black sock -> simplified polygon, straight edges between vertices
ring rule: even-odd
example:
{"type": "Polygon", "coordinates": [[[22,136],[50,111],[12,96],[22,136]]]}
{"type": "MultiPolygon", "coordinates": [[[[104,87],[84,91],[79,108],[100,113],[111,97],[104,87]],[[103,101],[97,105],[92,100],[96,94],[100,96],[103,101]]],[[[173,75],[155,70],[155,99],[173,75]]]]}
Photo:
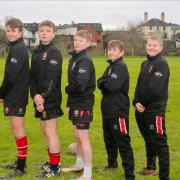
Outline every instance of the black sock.
{"type": "Polygon", "coordinates": [[[26,160],[24,159],[18,159],[17,161],[17,165],[16,169],[20,170],[20,171],[24,172],[25,164],[26,164],[26,160]]]}
{"type": "Polygon", "coordinates": [[[54,165],[50,164],[50,169],[57,172],[59,169],[60,168],[58,164],[56,165],[54,165]]]}

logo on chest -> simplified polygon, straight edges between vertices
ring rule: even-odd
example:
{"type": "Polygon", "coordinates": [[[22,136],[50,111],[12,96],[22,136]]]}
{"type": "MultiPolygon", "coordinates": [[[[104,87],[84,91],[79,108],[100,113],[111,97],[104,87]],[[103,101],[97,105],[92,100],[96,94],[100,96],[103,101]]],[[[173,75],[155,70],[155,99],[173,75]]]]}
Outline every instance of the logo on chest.
{"type": "Polygon", "coordinates": [[[155,76],[160,77],[164,75],[160,72],[155,72],[155,76]]]}
{"type": "Polygon", "coordinates": [[[11,62],[15,64],[18,62],[16,58],[12,57],[10,61],[11,62]]]}

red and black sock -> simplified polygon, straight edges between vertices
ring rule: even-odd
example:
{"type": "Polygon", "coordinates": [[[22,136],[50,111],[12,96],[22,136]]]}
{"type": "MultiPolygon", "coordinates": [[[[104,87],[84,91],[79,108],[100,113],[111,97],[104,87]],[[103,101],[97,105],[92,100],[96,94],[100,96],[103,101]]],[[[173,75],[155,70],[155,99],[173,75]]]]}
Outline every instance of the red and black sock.
{"type": "Polygon", "coordinates": [[[21,171],[25,171],[24,170],[26,163],[27,151],[28,145],[27,138],[25,135],[24,137],[16,138],[16,143],[18,154],[17,153],[18,158],[17,165],[17,169],[21,171]]]}
{"type": "Polygon", "coordinates": [[[56,153],[50,153],[49,151],[50,165],[50,169],[52,169],[54,171],[58,171],[59,170],[60,158],[61,153],[60,152],[56,153]]]}

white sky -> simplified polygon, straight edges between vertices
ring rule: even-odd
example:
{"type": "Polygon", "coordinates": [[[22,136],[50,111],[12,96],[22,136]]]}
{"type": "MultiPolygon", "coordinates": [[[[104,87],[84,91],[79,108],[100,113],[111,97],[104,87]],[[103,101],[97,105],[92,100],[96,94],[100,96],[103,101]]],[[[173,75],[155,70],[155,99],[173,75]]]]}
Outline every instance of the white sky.
{"type": "Polygon", "coordinates": [[[166,0],[150,0],[138,1],[134,0],[130,1],[126,0],[122,1],[102,0],[94,1],[96,0],[86,0],[76,1],[78,0],[54,1],[42,0],[37,1],[33,0],[29,1],[16,1],[0,0],[0,20],[1,24],[4,20],[4,17],[9,16],[20,18],[24,23],[39,22],[46,19],[52,20],[56,25],[61,24],[68,24],[73,21],[76,23],[102,23],[104,29],[111,28],[116,28],[126,26],[127,22],[131,20],[139,19],[143,20],[144,16],[144,12],[147,11],[150,18],[160,18],[161,11],[165,13],[165,21],[168,22],[180,24],[180,1],[166,0]]]}

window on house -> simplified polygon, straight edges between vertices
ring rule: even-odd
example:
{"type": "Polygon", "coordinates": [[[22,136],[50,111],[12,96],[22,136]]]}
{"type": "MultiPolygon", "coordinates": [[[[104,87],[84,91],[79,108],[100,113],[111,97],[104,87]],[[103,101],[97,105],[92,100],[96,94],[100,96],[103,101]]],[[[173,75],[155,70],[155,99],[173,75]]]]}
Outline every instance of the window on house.
{"type": "Polygon", "coordinates": [[[159,26],[157,26],[157,31],[159,31],[159,26]]]}
{"type": "Polygon", "coordinates": [[[33,43],[35,43],[35,39],[34,38],[30,41],[33,43]]]}
{"type": "Polygon", "coordinates": [[[166,31],[166,27],[164,25],[163,30],[164,31],[166,31]]]}
{"type": "Polygon", "coordinates": [[[164,33],[164,39],[167,39],[167,33],[164,33]]]}
{"type": "Polygon", "coordinates": [[[150,30],[152,30],[152,26],[150,26],[150,30]]]}

